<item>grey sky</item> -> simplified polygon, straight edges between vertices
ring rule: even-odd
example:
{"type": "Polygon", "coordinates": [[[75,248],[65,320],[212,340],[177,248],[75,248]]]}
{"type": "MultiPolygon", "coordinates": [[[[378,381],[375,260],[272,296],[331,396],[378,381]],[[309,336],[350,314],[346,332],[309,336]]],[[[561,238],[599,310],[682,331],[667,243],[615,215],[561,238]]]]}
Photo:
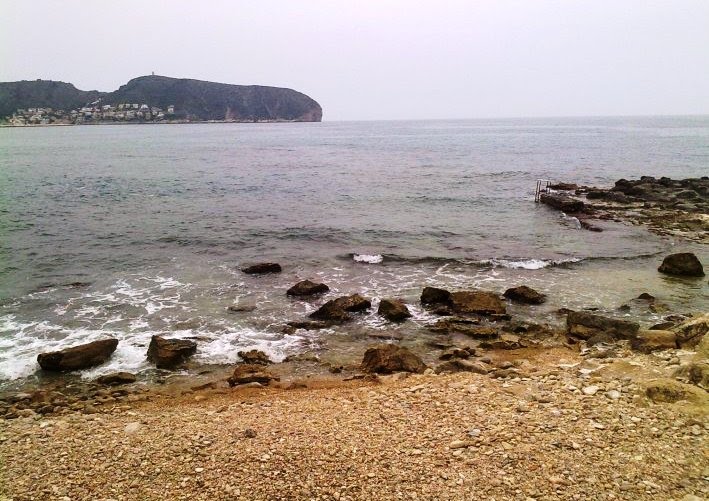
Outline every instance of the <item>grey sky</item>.
{"type": "Polygon", "coordinates": [[[310,95],[324,107],[324,120],[657,114],[709,114],[709,0],[635,1],[610,0],[368,1],[134,1],[20,1],[0,0],[0,81],[42,78],[67,81],[82,89],[113,90],[131,78],[149,73],[239,84],[257,84],[290,87],[310,95]]]}

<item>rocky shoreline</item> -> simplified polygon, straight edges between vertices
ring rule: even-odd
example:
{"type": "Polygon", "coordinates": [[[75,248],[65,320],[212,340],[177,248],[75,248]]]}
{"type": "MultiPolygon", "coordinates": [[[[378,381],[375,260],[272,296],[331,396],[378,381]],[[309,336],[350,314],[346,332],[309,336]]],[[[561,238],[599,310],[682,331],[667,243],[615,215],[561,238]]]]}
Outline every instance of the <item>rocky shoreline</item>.
{"type": "MultiPolygon", "coordinates": [[[[426,353],[402,346],[395,333],[379,332],[356,364],[328,365],[311,354],[292,356],[277,364],[257,349],[237,353],[242,361],[234,366],[198,367],[191,360],[199,341],[153,337],[145,356],[156,368],[151,379],[128,373],[107,374],[87,383],[71,373],[109,360],[118,343],[114,338],[37,356],[42,370],[58,376],[44,385],[0,394],[1,499],[59,498],[82,499],[417,499],[671,499],[693,501],[709,497],[709,419],[709,312],[672,312],[649,292],[630,299],[615,312],[558,310],[563,326],[514,319],[508,307],[529,308],[546,302],[547,296],[522,283],[501,293],[422,287],[418,304],[437,319],[420,328],[426,353]],[[664,314],[661,322],[644,326],[625,313],[640,309],[664,314]]],[[[638,181],[620,181],[610,190],[556,184],[541,201],[579,219],[584,228],[597,232],[594,220],[615,219],[650,225],[652,231],[706,244],[708,179],[675,181],[644,178],[638,181]]],[[[305,318],[283,320],[283,333],[356,324],[373,301],[356,293],[325,300],[329,285],[306,280],[293,284],[285,295],[316,300],[320,306],[305,318]]],[[[675,280],[706,283],[703,265],[694,254],[682,252],[666,256],[656,271],[675,280]]],[[[380,299],[376,313],[392,326],[411,320],[410,305],[394,296],[380,299]]],[[[278,263],[258,263],[240,270],[255,277],[283,271],[278,263]]],[[[234,305],[228,309],[236,315],[250,306],[234,305]]]]}

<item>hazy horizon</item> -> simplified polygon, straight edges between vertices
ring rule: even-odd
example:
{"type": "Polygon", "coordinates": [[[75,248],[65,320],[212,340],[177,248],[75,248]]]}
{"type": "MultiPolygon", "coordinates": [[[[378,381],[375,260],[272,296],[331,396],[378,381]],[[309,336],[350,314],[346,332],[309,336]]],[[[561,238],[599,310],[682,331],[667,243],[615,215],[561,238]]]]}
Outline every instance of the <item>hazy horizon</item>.
{"type": "Polygon", "coordinates": [[[45,79],[69,82],[83,90],[113,91],[132,78],[151,74],[235,84],[287,87],[303,92],[321,103],[326,121],[526,118],[709,115],[709,2],[692,0],[674,2],[548,1],[410,2],[392,1],[337,5],[321,1],[302,3],[212,1],[207,6],[183,1],[142,4],[136,1],[91,5],[76,1],[58,3],[41,0],[20,3],[0,0],[4,16],[0,17],[0,81],[45,79]]]}

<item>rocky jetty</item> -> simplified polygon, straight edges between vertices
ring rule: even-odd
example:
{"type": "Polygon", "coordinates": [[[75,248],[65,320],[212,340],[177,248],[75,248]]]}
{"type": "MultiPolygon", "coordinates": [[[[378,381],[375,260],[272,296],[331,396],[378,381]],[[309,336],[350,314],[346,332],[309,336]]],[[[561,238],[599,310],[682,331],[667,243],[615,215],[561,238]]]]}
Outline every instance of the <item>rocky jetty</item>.
{"type": "Polygon", "coordinates": [[[39,354],[37,360],[40,366],[43,370],[64,372],[84,369],[99,365],[107,361],[116,349],[118,344],[118,339],[106,339],[64,349],[59,351],[39,354]]]}

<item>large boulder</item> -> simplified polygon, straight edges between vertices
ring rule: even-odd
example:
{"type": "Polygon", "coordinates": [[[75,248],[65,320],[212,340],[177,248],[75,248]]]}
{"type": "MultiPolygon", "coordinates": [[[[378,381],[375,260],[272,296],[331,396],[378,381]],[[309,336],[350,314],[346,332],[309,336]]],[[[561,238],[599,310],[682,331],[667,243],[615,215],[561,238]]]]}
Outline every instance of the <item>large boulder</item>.
{"type": "Polygon", "coordinates": [[[685,348],[693,348],[699,344],[709,331],[709,313],[706,313],[700,316],[691,318],[672,329],[677,335],[677,341],[680,347],[685,348]]]}
{"type": "Polygon", "coordinates": [[[297,283],[287,290],[286,294],[290,296],[306,296],[325,293],[329,291],[329,287],[323,283],[316,283],[309,280],[305,280],[297,283]]]}
{"type": "Polygon", "coordinates": [[[528,304],[541,304],[546,301],[546,296],[543,294],[527,286],[524,285],[507,289],[503,295],[513,301],[528,304]]]}
{"type": "Polygon", "coordinates": [[[664,330],[639,330],[636,336],[631,339],[631,347],[636,351],[647,353],[660,350],[673,349],[677,347],[677,338],[675,332],[664,330]]]}
{"type": "Polygon", "coordinates": [[[148,348],[147,357],[149,361],[155,363],[156,367],[162,369],[172,369],[186,361],[191,356],[196,352],[197,345],[194,341],[178,339],[168,339],[155,335],[152,337],[148,348]]]}
{"type": "Polygon", "coordinates": [[[491,292],[479,291],[463,291],[451,293],[450,302],[452,308],[456,313],[465,315],[468,314],[489,315],[506,314],[506,307],[499,295],[491,292]]]}
{"type": "Polygon", "coordinates": [[[659,272],[670,275],[677,276],[702,277],[705,275],[702,264],[696,256],[692,253],[679,253],[666,256],[658,269],[659,272]]]}
{"type": "Polygon", "coordinates": [[[645,389],[645,393],[653,402],[660,403],[674,403],[680,401],[686,401],[697,404],[701,404],[709,402],[709,395],[703,390],[690,384],[687,384],[671,379],[662,378],[653,380],[647,383],[645,389]]]}
{"type": "Polygon", "coordinates": [[[639,328],[639,323],[611,318],[583,311],[576,312],[572,311],[567,314],[567,332],[573,336],[582,339],[589,339],[594,335],[602,332],[611,336],[616,339],[631,339],[637,336],[639,328]]]}
{"type": "Polygon", "coordinates": [[[395,299],[381,299],[378,309],[378,314],[393,322],[401,322],[412,316],[407,307],[402,301],[395,299]]]}
{"type": "Polygon", "coordinates": [[[362,363],[362,369],[368,372],[381,373],[386,374],[396,372],[406,372],[423,373],[427,367],[419,357],[406,348],[391,344],[381,344],[366,350],[362,363]]]}
{"type": "Polygon", "coordinates": [[[348,321],[352,319],[351,315],[346,311],[342,307],[335,299],[328,301],[315,311],[309,315],[312,318],[330,322],[339,323],[348,321]]]}
{"type": "Polygon", "coordinates": [[[448,304],[451,298],[451,294],[448,290],[432,287],[425,287],[422,292],[420,300],[423,305],[437,305],[448,304]]]}
{"type": "Polygon", "coordinates": [[[107,361],[116,349],[118,344],[118,340],[112,338],[92,342],[58,351],[39,354],[37,360],[41,368],[48,371],[68,371],[79,370],[99,365],[107,361]]]}
{"type": "Polygon", "coordinates": [[[232,376],[226,379],[230,386],[252,383],[257,383],[266,385],[274,380],[279,381],[278,377],[274,375],[268,370],[261,365],[251,364],[240,364],[235,368],[232,376]]]}
{"type": "Polygon", "coordinates": [[[705,390],[709,391],[709,361],[704,361],[702,362],[692,362],[678,368],[673,375],[677,378],[684,380],[689,383],[696,385],[705,390]]]}
{"type": "Polygon", "coordinates": [[[241,271],[247,274],[259,274],[276,273],[280,273],[282,270],[281,266],[277,263],[260,263],[258,264],[252,265],[242,269],[241,271]]]}
{"type": "Polygon", "coordinates": [[[365,298],[359,294],[356,293],[351,295],[339,297],[334,300],[334,304],[339,307],[348,312],[358,312],[368,310],[371,306],[371,302],[369,299],[365,298]]]}

